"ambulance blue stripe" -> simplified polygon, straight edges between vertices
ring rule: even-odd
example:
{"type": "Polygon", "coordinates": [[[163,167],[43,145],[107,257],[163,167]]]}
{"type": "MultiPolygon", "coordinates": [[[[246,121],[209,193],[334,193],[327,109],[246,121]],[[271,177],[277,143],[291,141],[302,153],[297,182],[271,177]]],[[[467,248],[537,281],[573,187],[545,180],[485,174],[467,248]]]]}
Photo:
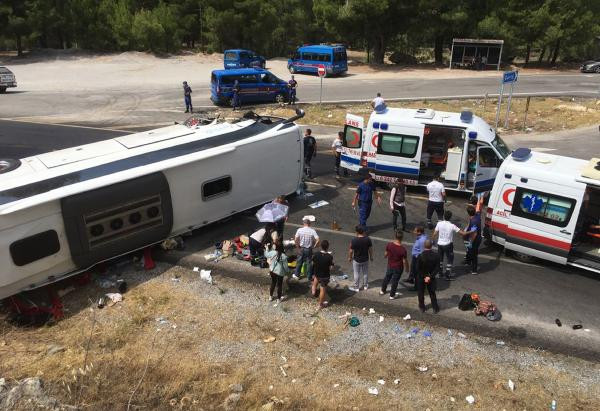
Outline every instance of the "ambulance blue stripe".
{"type": "Polygon", "coordinates": [[[352,164],[360,165],[360,159],[356,158],[353,158],[345,155],[341,155],[341,160],[352,164]]]}
{"type": "Polygon", "coordinates": [[[376,171],[385,171],[401,173],[405,174],[418,175],[419,173],[419,169],[410,168],[393,166],[389,165],[377,164],[375,165],[376,171]]]}

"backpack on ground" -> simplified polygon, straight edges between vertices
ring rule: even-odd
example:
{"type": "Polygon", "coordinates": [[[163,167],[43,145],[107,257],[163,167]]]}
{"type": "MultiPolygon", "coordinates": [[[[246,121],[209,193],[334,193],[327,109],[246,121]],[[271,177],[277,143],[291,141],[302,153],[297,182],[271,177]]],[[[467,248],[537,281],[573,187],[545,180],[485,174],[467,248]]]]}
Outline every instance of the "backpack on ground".
{"type": "Polygon", "coordinates": [[[491,312],[495,311],[497,309],[493,302],[487,301],[480,301],[475,310],[476,315],[481,315],[486,316],[491,312]]]}
{"type": "Polygon", "coordinates": [[[471,296],[471,294],[463,294],[463,296],[460,301],[458,305],[458,308],[463,311],[467,311],[471,310],[476,307],[476,305],[473,300],[471,296]]]}

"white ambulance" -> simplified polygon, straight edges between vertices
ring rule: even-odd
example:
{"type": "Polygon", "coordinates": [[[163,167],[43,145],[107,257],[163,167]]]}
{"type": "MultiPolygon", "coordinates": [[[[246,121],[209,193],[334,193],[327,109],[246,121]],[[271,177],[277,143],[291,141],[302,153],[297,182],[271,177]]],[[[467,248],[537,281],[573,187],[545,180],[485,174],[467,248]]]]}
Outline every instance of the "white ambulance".
{"type": "Polygon", "coordinates": [[[363,117],[347,114],[344,132],[341,166],[352,171],[358,171],[366,168],[374,176],[375,180],[392,183],[400,179],[410,185],[427,185],[437,173],[447,189],[468,192],[481,192],[490,190],[502,161],[510,154],[510,150],[490,126],[482,119],[467,111],[459,113],[435,111],[431,109],[417,109],[387,108],[383,113],[373,112],[365,128],[363,117]]]}
{"type": "Polygon", "coordinates": [[[486,231],[493,241],[514,252],[517,258],[524,259],[531,256],[565,265],[570,265],[600,273],[600,158],[595,158],[589,161],[544,153],[534,152],[525,148],[516,150],[503,162],[489,197],[486,220],[486,231]]]}

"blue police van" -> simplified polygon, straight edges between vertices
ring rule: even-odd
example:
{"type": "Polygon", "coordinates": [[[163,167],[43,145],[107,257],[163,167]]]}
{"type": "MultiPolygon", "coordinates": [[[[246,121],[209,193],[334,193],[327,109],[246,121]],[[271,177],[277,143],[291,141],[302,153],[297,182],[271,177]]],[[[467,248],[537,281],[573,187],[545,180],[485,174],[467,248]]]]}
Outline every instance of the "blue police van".
{"type": "Polygon", "coordinates": [[[232,49],[224,51],[224,69],[233,69],[254,67],[265,68],[266,63],[266,59],[263,57],[258,55],[254,52],[250,50],[240,49],[232,49]]]}
{"type": "Polygon", "coordinates": [[[288,85],[286,81],[280,79],[265,69],[255,68],[246,68],[242,69],[220,70],[212,70],[211,79],[211,101],[216,105],[230,105],[233,97],[233,86],[236,79],[240,86],[240,96],[241,104],[261,102],[283,102],[287,101],[289,92],[288,85]]]}
{"type": "Polygon", "coordinates": [[[346,48],[342,45],[308,45],[299,47],[293,55],[288,61],[288,69],[292,74],[297,73],[317,73],[317,69],[319,65],[325,66],[326,72],[326,76],[346,73],[348,69],[346,48]]]}

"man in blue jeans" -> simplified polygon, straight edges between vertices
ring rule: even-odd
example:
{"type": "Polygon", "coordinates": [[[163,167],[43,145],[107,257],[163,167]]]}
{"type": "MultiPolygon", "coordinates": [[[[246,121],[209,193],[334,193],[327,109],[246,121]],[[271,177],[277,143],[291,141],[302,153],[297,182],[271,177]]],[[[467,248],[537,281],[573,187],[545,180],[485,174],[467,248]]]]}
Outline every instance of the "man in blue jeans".
{"type": "Polygon", "coordinates": [[[356,190],[356,193],[352,203],[352,207],[355,208],[358,202],[359,211],[359,225],[366,228],[367,226],[367,219],[369,218],[371,211],[374,194],[380,206],[382,201],[381,195],[377,192],[375,183],[371,175],[367,173],[363,181],[359,185],[356,190]]]}
{"type": "Polygon", "coordinates": [[[307,269],[306,273],[309,284],[312,280],[312,260],[313,248],[319,244],[319,237],[315,230],[311,228],[311,221],[314,221],[314,217],[310,216],[303,216],[303,227],[298,229],[295,235],[295,243],[299,250],[298,256],[297,256],[295,273],[293,274],[293,278],[297,280],[299,279],[301,272],[302,266],[305,262],[307,265],[307,269]]]}
{"type": "Polygon", "coordinates": [[[408,271],[409,269],[409,264],[407,256],[407,252],[405,248],[402,244],[403,232],[397,231],[395,235],[395,240],[387,244],[384,255],[388,260],[387,270],[381,286],[380,295],[385,295],[387,291],[387,287],[391,282],[390,300],[396,299],[398,296],[396,293],[398,284],[404,269],[408,271]]]}
{"type": "Polygon", "coordinates": [[[416,238],[412,248],[411,257],[410,269],[409,276],[406,282],[414,285],[411,291],[416,291],[416,284],[415,282],[417,266],[417,260],[419,256],[424,250],[424,244],[427,239],[427,235],[423,226],[417,226],[414,231],[416,238]]]}

